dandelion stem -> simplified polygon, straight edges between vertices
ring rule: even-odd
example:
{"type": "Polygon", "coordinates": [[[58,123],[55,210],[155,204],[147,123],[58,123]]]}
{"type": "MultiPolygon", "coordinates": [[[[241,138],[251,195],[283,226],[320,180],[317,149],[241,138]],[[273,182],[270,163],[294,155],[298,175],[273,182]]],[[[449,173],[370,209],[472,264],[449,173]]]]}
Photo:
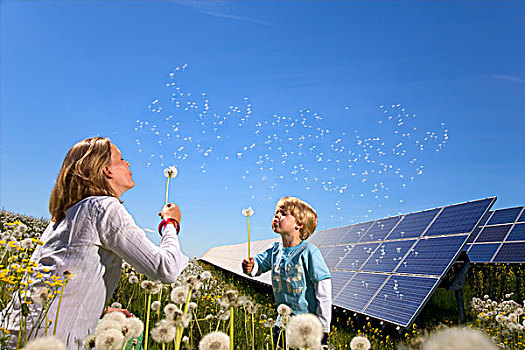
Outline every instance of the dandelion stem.
{"type": "Polygon", "coordinates": [[[230,306],[230,331],[229,329],[230,337],[230,349],[234,350],[234,310],[233,306],[230,306]]]}
{"type": "Polygon", "coordinates": [[[59,313],[63,296],[63,294],[65,287],[67,283],[67,279],[65,277],[64,280],[60,293],[60,295],[57,310],[54,322],[53,336],[57,335],[56,334],[56,333],[58,322],[59,313]]]}
{"type": "Polygon", "coordinates": [[[248,236],[248,258],[251,257],[250,240],[250,227],[249,216],[247,216],[247,220],[248,236]]]}
{"type": "Polygon", "coordinates": [[[144,350],[147,350],[148,346],[148,339],[149,331],[148,333],[149,327],[150,314],[151,302],[151,293],[148,293],[148,299],[146,308],[147,310],[146,321],[146,325],[144,335],[144,350]]]}
{"type": "Polygon", "coordinates": [[[199,319],[198,320],[197,315],[193,309],[192,312],[194,315],[197,326],[197,328],[198,328],[201,338],[203,334],[202,333],[201,328],[200,330],[199,319]]]}
{"type": "Polygon", "coordinates": [[[167,180],[166,189],[165,204],[166,206],[168,203],[168,197],[169,181],[170,177],[168,175],[167,180]]]}

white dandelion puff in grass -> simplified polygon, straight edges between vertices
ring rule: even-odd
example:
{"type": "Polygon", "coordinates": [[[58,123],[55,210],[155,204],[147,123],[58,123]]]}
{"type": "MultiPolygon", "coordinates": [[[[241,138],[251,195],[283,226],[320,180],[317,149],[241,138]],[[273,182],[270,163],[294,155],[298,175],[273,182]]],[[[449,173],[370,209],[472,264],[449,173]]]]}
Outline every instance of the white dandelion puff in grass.
{"type": "Polygon", "coordinates": [[[181,304],[185,302],[187,298],[188,294],[188,290],[186,287],[180,286],[173,289],[170,297],[173,302],[177,304],[181,304]]]}
{"type": "Polygon", "coordinates": [[[128,332],[127,337],[130,339],[136,338],[140,337],[143,332],[144,328],[144,324],[143,323],[139,318],[135,317],[129,317],[131,318],[127,318],[126,323],[127,329],[128,327],[128,332]]]}
{"type": "Polygon", "coordinates": [[[121,331],[116,329],[108,329],[96,335],[95,346],[97,350],[120,350],[122,346],[124,341],[124,337],[121,331]]]}
{"type": "Polygon", "coordinates": [[[49,294],[49,289],[46,287],[39,287],[32,293],[32,298],[35,303],[39,305],[43,305],[47,302],[49,294]]]}
{"type": "Polygon", "coordinates": [[[150,333],[154,341],[158,343],[167,343],[173,341],[175,337],[176,332],[176,328],[174,327],[173,323],[167,320],[160,320],[155,326],[150,333]]]}
{"type": "Polygon", "coordinates": [[[451,328],[444,328],[432,334],[430,334],[424,343],[423,350],[441,350],[445,349],[452,350],[493,350],[496,348],[489,337],[481,331],[467,327],[455,327],[451,328]]]}
{"type": "Polygon", "coordinates": [[[114,302],[109,306],[112,308],[122,309],[122,304],[118,302],[114,302]]]}
{"type": "Polygon", "coordinates": [[[286,338],[289,346],[294,348],[314,350],[315,349],[320,349],[323,335],[323,328],[319,318],[315,315],[306,313],[296,315],[291,318],[286,329],[286,338]]]}
{"type": "Polygon", "coordinates": [[[207,334],[203,337],[199,343],[199,350],[230,350],[230,339],[228,335],[219,331],[215,331],[217,332],[212,332],[207,334]]]}
{"type": "Polygon", "coordinates": [[[138,283],[139,279],[136,275],[130,275],[128,279],[128,282],[132,284],[138,283]]]}
{"type": "Polygon", "coordinates": [[[371,344],[369,340],[364,336],[356,336],[351,340],[350,345],[350,349],[353,350],[368,350],[371,348],[371,344]]]}
{"type": "Polygon", "coordinates": [[[85,349],[93,349],[95,346],[95,342],[96,338],[94,334],[90,334],[84,338],[82,342],[82,348],[85,349]]]}
{"type": "Polygon", "coordinates": [[[153,301],[151,305],[151,309],[154,311],[159,310],[161,306],[161,302],[157,300],[155,301],[153,301]]]}
{"type": "Polygon", "coordinates": [[[283,316],[288,316],[291,314],[292,310],[288,305],[284,304],[280,304],[277,309],[278,314],[282,315],[283,316]]]}
{"type": "Polygon", "coordinates": [[[29,249],[33,248],[34,245],[32,239],[30,238],[25,238],[21,243],[21,248],[24,249],[29,249]]]}
{"type": "Polygon", "coordinates": [[[31,340],[24,346],[23,350],[66,350],[66,346],[62,341],[57,338],[53,336],[44,336],[46,337],[41,337],[31,340]]]}
{"type": "Polygon", "coordinates": [[[111,319],[103,318],[98,324],[95,330],[95,334],[97,338],[98,338],[100,334],[104,333],[109,330],[117,330],[121,333],[122,326],[121,322],[118,321],[114,319],[111,319]]]}
{"type": "Polygon", "coordinates": [[[212,276],[210,272],[209,271],[206,271],[202,272],[200,276],[202,280],[209,280],[212,276]]]}

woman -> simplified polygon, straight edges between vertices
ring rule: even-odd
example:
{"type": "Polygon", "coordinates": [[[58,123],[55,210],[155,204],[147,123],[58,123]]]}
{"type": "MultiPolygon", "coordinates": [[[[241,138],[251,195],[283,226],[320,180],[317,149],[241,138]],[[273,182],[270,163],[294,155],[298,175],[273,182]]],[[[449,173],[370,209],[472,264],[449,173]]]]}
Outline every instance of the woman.
{"type": "MultiPolygon", "coordinates": [[[[31,259],[39,265],[38,270],[44,273],[49,279],[51,275],[61,276],[71,273],[63,294],[58,319],[54,319],[57,311],[58,297],[49,308],[48,317],[58,324],[56,336],[64,341],[70,349],[81,348],[82,339],[93,331],[106,303],[112,295],[120,278],[123,259],[151,279],[166,282],[174,282],[188,263],[188,258],[181,252],[177,235],[181,214],[178,207],[171,203],[163,207],[160,213],[165,227],[160,246],[153,244],[136,224],[119,200],[120,196],[134,186],[128,162],[123,159],[119,150],[108,138],[89,138],[74,145],[66,156],[51,195],[49,206],[52,220],[40,239],[46,243],[36,249],[31,259]]],[[[8,314],[7,324],[13,335],[10,341],[16,346],[17,331],[19,327],[20,309],[17,298],[13,298],[13,306],[8,314]]],[[[40,308],[33,303],[27,321],[27,329],[31,329],[37,321],[40,308]]],[[[43,333],[41,324],[39,334],[43,333]]]]}

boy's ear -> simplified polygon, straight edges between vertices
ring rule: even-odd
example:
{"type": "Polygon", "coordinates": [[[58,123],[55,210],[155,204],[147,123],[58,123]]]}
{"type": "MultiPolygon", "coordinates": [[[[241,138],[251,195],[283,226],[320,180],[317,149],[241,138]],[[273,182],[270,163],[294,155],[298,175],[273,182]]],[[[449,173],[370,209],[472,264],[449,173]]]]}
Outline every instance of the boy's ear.
{"type": "Polygon", "coordinates": [[[298,229],[298,231],[303,228],[303,225],[301,224],[296,224],[295,227],[297,231],[298,229]]]}
{"type": "Polygon", "coordinates": [[[113,177],[112,174],[111,170],[106,166],[107,167],[104,167],[103,171],[106,176],[111,179],[113,177]]]}

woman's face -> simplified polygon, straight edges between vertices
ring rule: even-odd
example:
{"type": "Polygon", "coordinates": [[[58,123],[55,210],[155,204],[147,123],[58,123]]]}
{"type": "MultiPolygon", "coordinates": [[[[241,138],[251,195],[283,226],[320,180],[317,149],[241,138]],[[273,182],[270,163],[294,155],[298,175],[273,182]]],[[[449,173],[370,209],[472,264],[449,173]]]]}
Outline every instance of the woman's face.
{"type": "Polygon", "coordinates": [[[104,172],[108,178],[108,181],[119,198],[124,192],[133,187],[135,183],[132,179],[132,174],[129,168],[130,164],[122,158],[120,150],[113,144],[111,144],[111,161],[110,165],[105,167],[104,172]]]}

